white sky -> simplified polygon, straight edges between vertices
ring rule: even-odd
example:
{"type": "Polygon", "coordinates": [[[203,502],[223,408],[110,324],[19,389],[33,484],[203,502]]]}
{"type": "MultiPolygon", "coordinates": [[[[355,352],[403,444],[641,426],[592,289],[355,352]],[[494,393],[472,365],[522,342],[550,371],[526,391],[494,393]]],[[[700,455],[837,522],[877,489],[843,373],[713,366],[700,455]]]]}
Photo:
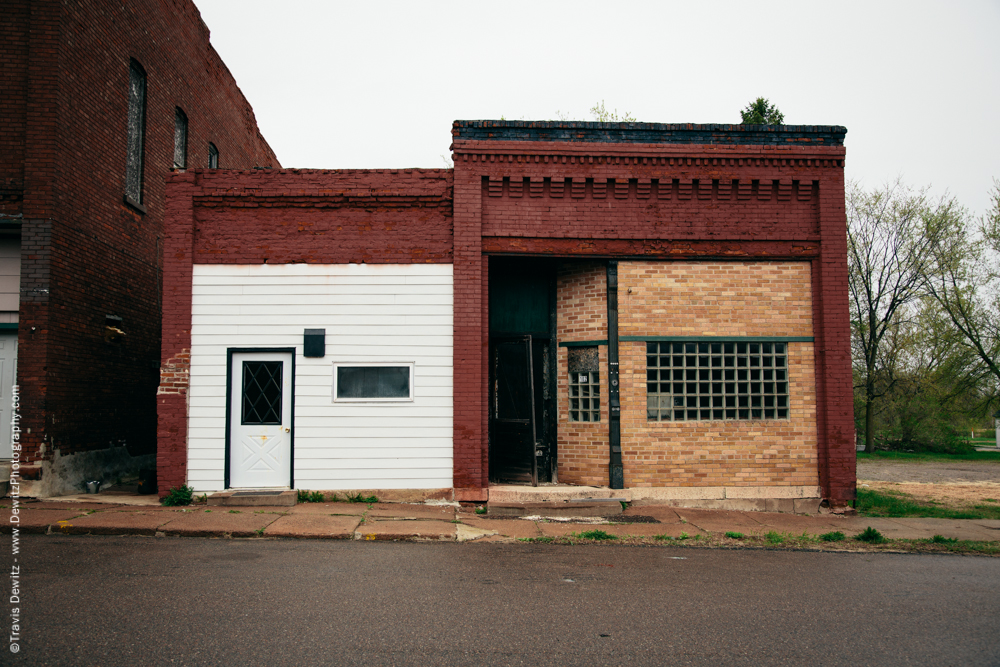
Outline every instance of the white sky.
{"type": "Polygon", "coordinates": [[[988,207],[987,191],[1000,170],[1000,0],[933,2],[910,0],[895,2],[584,2],[482,2],[283,0],[195,0],[217,49],[255,110],[260,128],[285,168],[388,168],[445,166],[453,119],[555,120],[559,111],[573,119],[593,120],[588,111],[598,101],[648,122],[739,123],[739,110],[759,95],[779,106],[788,124],[833,124],[847,126],[847,176],[871,187],[900,176],[911,186],[932,186],[934,196],[949,191],[977,215],[988,207]]]}

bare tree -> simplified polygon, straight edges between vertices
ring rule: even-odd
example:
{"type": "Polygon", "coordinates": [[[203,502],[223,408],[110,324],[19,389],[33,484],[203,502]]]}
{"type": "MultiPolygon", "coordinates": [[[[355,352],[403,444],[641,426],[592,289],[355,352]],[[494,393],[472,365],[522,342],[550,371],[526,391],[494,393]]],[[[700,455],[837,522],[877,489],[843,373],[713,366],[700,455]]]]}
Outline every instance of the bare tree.
{"type": "Polygon", "coordinates": [[[910,315],[909,306],[921,295],[926,273],[929,241],[923,219],[926,200],[924,191],[912,191],[898,181],[868,192],[856,184],[849,184],[847,196],[849,281],[855,373],[864,404],[865,426],[865,451],[873,452],[875,410],[877,402],[891,390],[898,380],[899,352],[896,343],[900,335],[900,329],[910,315]]]}
{"type": "Polygon", "coordinates": [[[961,336],[962,343],[974,356],[977,363],[970,365],[968,381],[979,386],[986,399],[986,407],[996,403],[1000,377],[1000,181],[994,180],[991,209],[977,221],[971,219],[967,211],[953,199],[943,199],[936,208],[925,213],[926,235],[934,241],[929,248],[932,262],[927,268],[926,289],[937,301],[961,336]]]}

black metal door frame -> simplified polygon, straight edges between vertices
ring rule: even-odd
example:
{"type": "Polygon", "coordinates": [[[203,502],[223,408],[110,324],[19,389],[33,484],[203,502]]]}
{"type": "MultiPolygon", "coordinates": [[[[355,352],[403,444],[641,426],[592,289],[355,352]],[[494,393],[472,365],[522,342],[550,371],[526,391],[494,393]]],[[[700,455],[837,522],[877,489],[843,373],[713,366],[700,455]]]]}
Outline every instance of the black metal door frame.
{"type": "Polygon", "coordinates": [[[489,440],[490,452],[490,479],[497,479],[500,471],[496,469],[498,438],[496,425],[504,423],[515,424],[528,426],[531,446],[529,454],[532,486],[538,486],[537,437],[537,417],[535,413],[534,372],[532,335],[504,336],[490,339],[490,369],[489,404],[490,434],[489,440]],[[498,394],[500,381],[498,349],[501,345],[522,342],[526,350],[528,415],[528,419],[503,419],[498,414],[499,398],[498,394]]]}

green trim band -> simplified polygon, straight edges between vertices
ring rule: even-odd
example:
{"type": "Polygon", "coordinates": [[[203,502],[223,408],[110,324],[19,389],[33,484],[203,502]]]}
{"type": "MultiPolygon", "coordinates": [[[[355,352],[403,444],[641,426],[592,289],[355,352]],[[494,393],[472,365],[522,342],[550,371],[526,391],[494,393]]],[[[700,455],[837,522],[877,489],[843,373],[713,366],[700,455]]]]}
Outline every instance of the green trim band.
{"type": "Polygon", "coordinates": [[[559,342],[559,347],[575,347],[598,346],[604,346],[608,345],[608,341],[605,339],[602,340],[582,341],[559,342]]]}
{"type": "Polygon", "coordinates": [[[0,323],[0,330],[18,330],[18,323],[0,323]]]}
{"type": "Polygon", "coordinates": [[[712,343],[721,342],[815,342],[814,337],[754,337],[698,336],[691,337],[677,336],[623,336],[619,339],[624,342],[708,342],[712,343]]]}

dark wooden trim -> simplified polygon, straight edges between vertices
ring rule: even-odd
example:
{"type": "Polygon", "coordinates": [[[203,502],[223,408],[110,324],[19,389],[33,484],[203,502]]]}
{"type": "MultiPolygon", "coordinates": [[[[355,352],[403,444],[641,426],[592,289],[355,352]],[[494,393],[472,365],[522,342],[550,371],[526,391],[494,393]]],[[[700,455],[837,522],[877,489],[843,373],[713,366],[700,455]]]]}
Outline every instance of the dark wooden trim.
{"type": "Polygon", "coordinates": [[[608,344],[609,424],[609,446],[610,450],[609,471],[609,485],[611,489],[624,489],[624,482],[620,426],[621,413],[619,383],[618,330],[618,305],[617,292],[618,286],[617,261],[611,260],[607,264],[608,344]]]}
{"type": "Polygon", "coordinates": [[[608,345],[608,339],[601,339],[603,340],[581,341],[563,341],[558,343],[558,347],[579,347],[600,346],[604,346],[608,345]]]}
{"type": "Polygon", "coordinates": [[[814,337],[773,337],[761,336],[755,337],[733,336],[622,336],[619,341],[626,342],[711,342],[783,342],[787,343],[794,342],[815,342],[814,337]]]}

